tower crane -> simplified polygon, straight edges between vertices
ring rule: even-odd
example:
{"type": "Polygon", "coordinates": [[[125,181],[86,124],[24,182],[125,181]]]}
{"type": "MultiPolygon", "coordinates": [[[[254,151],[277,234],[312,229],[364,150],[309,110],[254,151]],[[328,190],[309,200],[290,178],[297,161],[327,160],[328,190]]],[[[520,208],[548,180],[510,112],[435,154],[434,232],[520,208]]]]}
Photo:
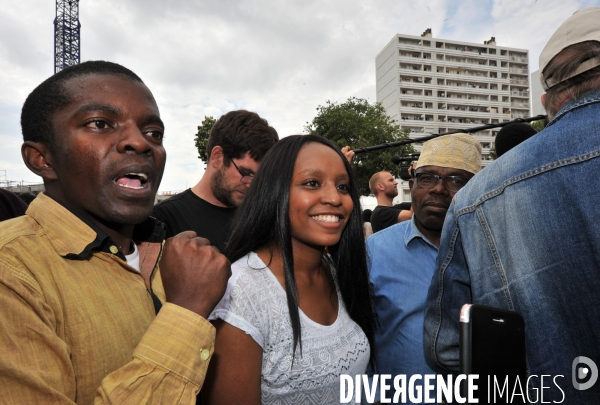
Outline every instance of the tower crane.
{"type": "Polygon", "coordinates": [[[56,0],[56,16],[54,22],[54,74],[69,66],[75,65],[80,63],[80,30],[81,26],[79,20],[79,0],[56,0]]]}

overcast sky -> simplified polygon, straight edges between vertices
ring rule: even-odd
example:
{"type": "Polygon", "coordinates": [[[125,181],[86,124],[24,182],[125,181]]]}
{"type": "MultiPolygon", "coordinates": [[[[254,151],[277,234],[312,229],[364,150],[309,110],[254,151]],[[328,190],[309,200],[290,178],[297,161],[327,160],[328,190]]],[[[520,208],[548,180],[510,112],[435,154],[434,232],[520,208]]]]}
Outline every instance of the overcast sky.
{"type": "MultiPolygon", "coordinates": [[[[101,59],[120,63],[137,73],[153,92],[166,125],[167,164],[160,191],[182,190],[195,184],[203,173],[203,163],[198,159],[193,140],[196,128],[206,115],[219,116],[233,109],[250,109],[268,120],[281,136],[302,133],[305,123],[314,117],[317,106],[328,100],[342,102],[353,95],[375,101],[375,55],[398,33],[419,35],[427,28],[432,28],[433,37],[480,43],[495,35],[498,46],[529,49],[531,71],[537,70],[540,51],[559,24],[578,9],[600,5],[600,0],[376,0],[260,0],[246,1],[224,0],[80,0],[81,61],[101,59]]],[[[0,0],[0,179],[17,181],[40,182],[40,178],[28,171],[20,156],[21,135],[19,123],[20,109],[27,95],[42,81],[53,73],[53,25],[55,6],[53,0],[0,0]]]]}

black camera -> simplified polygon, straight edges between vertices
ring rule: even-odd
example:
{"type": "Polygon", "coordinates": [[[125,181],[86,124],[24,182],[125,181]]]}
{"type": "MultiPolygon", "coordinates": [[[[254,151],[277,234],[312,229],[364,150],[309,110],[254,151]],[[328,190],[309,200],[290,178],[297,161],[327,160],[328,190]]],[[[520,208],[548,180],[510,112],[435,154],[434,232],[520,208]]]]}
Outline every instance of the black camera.
{"type": "Polygon", "coordinates": [[[417,161],[420,155],[419,153],[415,153],[402,156],[394,155],[391,160],[395,164],[400,166],[400,178],[405,181],[409,180],[412,178],[409,173],[409,167],[411,166],[412,162],[417,161]]]}

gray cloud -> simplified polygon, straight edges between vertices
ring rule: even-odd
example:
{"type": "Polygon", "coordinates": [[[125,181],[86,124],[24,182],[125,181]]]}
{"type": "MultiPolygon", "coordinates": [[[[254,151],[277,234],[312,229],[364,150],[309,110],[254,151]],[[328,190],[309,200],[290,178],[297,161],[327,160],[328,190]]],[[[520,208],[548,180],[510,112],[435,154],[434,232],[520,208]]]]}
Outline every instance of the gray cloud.
{"type": "MultiPolygon", "coordinates": [[[[375,101],[375,56],[396,33],[418,34],[431,27],[435,36],[482,43],[494,33],[500,45],[531,49],[531,61],[536,60],[542,45],[566,15],[591,2],[574,0],[514,1],[467,1],[433,0],[424,2],[391,0],[369,1],[347,0],[323,1],[307,0],[285,1],[264,0],[254,1],[173,1],[151,0],[141,1],[87,0],[80,3],[83,60],[102,59],[121,63],[139,74],[154,94],[167,127],[165,146],[168,152],[167,166],[161,190],[180,190],[193,185],[201,177],[203,166],[194,149],[193,136],[204,115],[218,116],[232,109],[243,108],[256,111],[273,125],[282,136],[302,132],[305,122],[313,118],[317,106],[329,100],[342,101],[353,95],[375,101]]],[[[54,4],[46,0],[19,2],[0,0],[3,11],[0,20],[0,83],[0,170],[7,170],[10,179],[35,180],[20,160],[19,110],[27,94],[52,72],[54,4]]]]}

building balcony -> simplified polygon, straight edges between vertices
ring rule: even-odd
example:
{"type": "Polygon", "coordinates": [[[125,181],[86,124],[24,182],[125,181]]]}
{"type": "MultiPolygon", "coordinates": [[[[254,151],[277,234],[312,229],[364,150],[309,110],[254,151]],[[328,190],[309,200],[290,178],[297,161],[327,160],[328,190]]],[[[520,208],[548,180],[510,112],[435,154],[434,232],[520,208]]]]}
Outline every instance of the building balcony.
{"type": "MultiPolygon", "coordinates": [[[[496,57],[499,55],[493,55],[486,53],[480,53],[477,51],[473,51],[471,46],[465,45],[464,47],[469,50],[459,49],[455,49],[443,47],[435,47],[435,52],[442,53],[448,55],[469,58],[474,60],[478,60],[486,62],[490,59],[500,59],[496,57]]],[[[464,45],[459,45],[460,48],[464,45]]]]}
{"type": "Polygon", "coordinates": [[[513,90],[510,93],[511,98],[525,98],[529,99],[530,95],[529,92],[522,92],[513,90]]]}
{"type": "Polygon", "coordinates": [[[522,86],[529,86],[529,84],[528,80],[517,79],[515,78],[510,78],[509,82],[511,85],[522,86]]]}
{"type": "Polygon", "coordinates": [[[465,118],[464,117],[459,119],[457,118],[450,117],[448,118],[439,118],[440,122],[448,126],[449,130],[460,129],[466,129],[470,128],[477,127],[489,124],[491,120],[484,118],[479,117],[465,118]]]}
{"type": "Polygon", "coordinates": [[[423,64],[432,64],[433,61],[434,60],[430,58],[416,57],[404,55],[399,55],[397,60],[401,63],[423,64]]]}
{"type": "Polygon", "coordinates": [[[466,96],[470,94],[475,95],[482,95],[489,96],[487,95],[502,96],[508,96],[510,91],[506,90],[493,89],[485,88],[473,87],[450,85],[439,85],[439,83],[436,87],[437,91],[443,91],[447,93],[445,94],[451,93],[456,94],[460,94],[466,96]]]}
{"type": "Polygon", "coordinates": [[[430,127],[438,124],[438,122],[433,120],[434,119],[425,120],[424,118],[410,117],[401,117],[398,122],[401,126],[406,127],[418,127],[423,128],[426,126],[430,127]]]}
{"type": "Polygon", "coordinates": [[[463,98],[451,97],[439,97],[436,95],[429,96],[417,94],[400,94],[398,99],[404,102],[433,103],[434,107],[436,104],[470,106],[497,108],[500,112],[502,108],[510,108],[510,103],[508,102],[494,101],[463,98]]]}
{"type": "Polygon", "coordinates": [[[457,100],[456,101],[448,102],[445,110],[450,112],[457,111],[461,112],[480,113],[486,114],[491,113],[488,104],[484,102],[480,102],[476,104],[467,105],[457,100]]]}
{"type": "Polygon", "coordinates": [[[489,71],[493,71],[508,72],[508,67],[503,68],[498,66],[483,65],[457,61],[445,60],[432,59],[431,64],[435,66],[447,67],[452,68],[457,68],[457,67],[470,69],[474,70],[489,71]]]}
{"type": "Polygon", "coordinates": [[[411,106],[399,106],[399,111],[403,114],[410,114],[419,115],[432,114],[434,110],[433,108],[427,108],[411,106]]]}
{"type": "Polygon", "coordinates": [[[508,82],[507,78],[501,79],[503,78],[488,76],[489,72],[483,72],[480,74],[468,74],[452,72],[435,72],[435,77],[443,78],[453,80],[466,80],[488,82],[500,83],[501,82],[508,82]]]}
{"type": "Polygon", "coordinates": [[[509,84],[509,79],[505,78],[485,76],[488,72],[483,72],[479,75],[465,74],[438,72],[434,70],[429,71],[425,70],[416,70],[399,68],[398,71],[400,76],[406,76],[415,75],[431,78],[435,81],[437,79],[463,80],[465,81],[481,82],[499,84],[509,84]]]}
{"type": "Polygon", "coordinates": [[[521,69],[509,68],[509,74],[510,72],[511,76],[516,75],[529,76],[528,69],[521,69]]]}
{"type": "Polygon", "coordinates": [[[511,62],[513,62],[527,64],[529,63],[528,58],[524,57],[514,56],[512,55],[507,59],[511,62]]]}
{"type": "Polygon", "coordinates": [[[411,44],[401,43],[401,42],[397,44],[397,48],[400,52],[400,50],[405,50],[419,52],[428,51],[432,51],[436,48],[430,46],[426,46],[415,44],[411,44]]]}
{"type": "MultiPolygon", "coordinates": [[[[487,100],[470,99],[463,97],[464,98],[450,97],[434,97],[431,101],[439,103],[437,104],[444,103],[448,108],[452,108],[455,106],[476,107],[481,108],[489,108],[487,107],[497,108],[508,107],[509,103],[505,103],[491,102],[487,100]]],[[[427,103],[431,100],[427,97],[427,103]]]]}
{"type": "MultiPolygon", "coordinates": [[[[495,141],[495,137],[490,135],[480,135],[476,138],[482,142],[490,143],[491,145],[495,141]]],[[[492,148],[487,148],[490,149],[492,148]]]]}
{"type": "Polygon", "coordinates": [[[400,96],[399,94],[400,99],[405,100],[416,101],[420,102],[424,101],[425,98],[429,98],[428,96],[424,96],[421,90],[419,93],[420,94],[410,93],[403,94],[401,89],[400,91],[400,96]]]}

